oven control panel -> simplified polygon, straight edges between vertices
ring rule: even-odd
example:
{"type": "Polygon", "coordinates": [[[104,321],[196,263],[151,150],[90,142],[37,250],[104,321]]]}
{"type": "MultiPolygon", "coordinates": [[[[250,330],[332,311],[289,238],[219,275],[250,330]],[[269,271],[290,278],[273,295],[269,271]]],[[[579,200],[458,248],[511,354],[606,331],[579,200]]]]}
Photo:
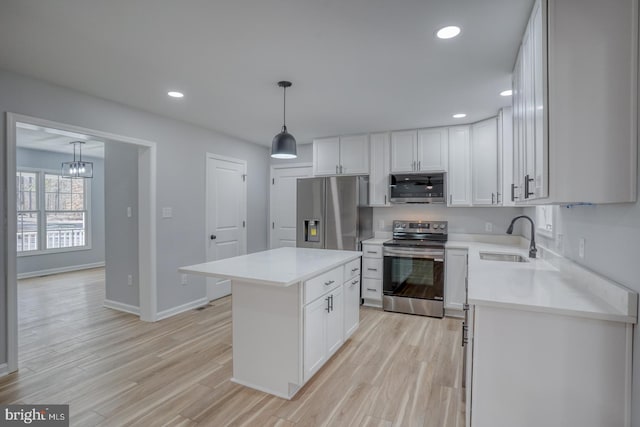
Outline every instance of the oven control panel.
{"type": "Polygon", "coordinates": [[[427,221],[393,220],[393,232],[396,233],[400,232],[406,234],[418,233],[441,234],[447,234],[448,226],[448,221],[427,221]]]}

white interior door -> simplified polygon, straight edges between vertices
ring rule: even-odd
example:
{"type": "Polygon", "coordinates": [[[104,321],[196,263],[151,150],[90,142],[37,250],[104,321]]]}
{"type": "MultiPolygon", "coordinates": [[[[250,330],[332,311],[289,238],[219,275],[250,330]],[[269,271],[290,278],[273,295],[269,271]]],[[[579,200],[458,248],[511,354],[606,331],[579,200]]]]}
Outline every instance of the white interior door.
{"type": "MultiPolygon", "coordinates": [[[[207,261],[214,261],[246,254],[246,161],[208,154],[206,166],[206,193],[207,261]]],[[[229,280],[220,280],[213,278],[207,278],[207,295],[210,301],[231,294],[231,284],[229,280]]]]}
{"type": "Polygon", "coordinates": [[[273,167],[271,176],[270,209],[270,245],[271,249],[282,247],[296,247],[296,205],[297,187],[296,183],[298,178],[310,177],[312,174],[312,169],[311,165],[288,165],[283,167],[273,167]]]}

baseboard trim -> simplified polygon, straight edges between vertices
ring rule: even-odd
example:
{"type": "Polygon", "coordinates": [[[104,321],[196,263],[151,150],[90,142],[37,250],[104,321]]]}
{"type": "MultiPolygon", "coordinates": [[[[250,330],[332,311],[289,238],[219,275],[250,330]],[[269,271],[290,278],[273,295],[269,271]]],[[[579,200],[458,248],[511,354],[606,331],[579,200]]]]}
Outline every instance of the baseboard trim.
{"type": "Polygon", "coordinates": [[[139,307],[123,303],[116,301],[106,299],[102,302],[104,307],[132,314],[139,316],[140,314],[140,309],[139,307]]]}
{"type": "Polygon", "coordinates": [[[70,266],[48,269],[30,272],[19,273],[17,276],[17,279],[21,279],[44,276],[82,270],[97,268],[105,266],[105,262],[98,262],[94,263],[70,266]]]}
{"type": "Polygon", "coordinates": [[[0,377],[2,377],[8,375],[8,365],[5,363],[1,364],[0,365],[0,377]]]}
{"type": "Polygon", "coordinates": [[[168,318],[183,312],[203,306],[208,304],[210,300],[206,297],[205,297],[165,310],[157,313],[156,320],[160,320],[168,318]]]}

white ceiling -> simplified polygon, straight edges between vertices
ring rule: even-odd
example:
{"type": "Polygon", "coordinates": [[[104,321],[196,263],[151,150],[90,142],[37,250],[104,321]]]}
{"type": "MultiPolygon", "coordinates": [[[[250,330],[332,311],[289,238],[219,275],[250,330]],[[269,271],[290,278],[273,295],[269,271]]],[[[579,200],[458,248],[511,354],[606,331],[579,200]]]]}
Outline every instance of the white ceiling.
{"type": "Polygon", "coordinates": [[[294,86],[287,91],[288,129],[302,143],[319,136],[453,124],[452,113],[467,112],[466,123],[494,115],[499,108],[511,102],[498,93],[510,87],[510,72],[533,0],[109,0],[0,0],[0,67],[60,84],[80,91],[200,125],[267,146],[281,127],[282,92],[276,85],[277,80],[290,79],[294,86]],[[441,27],[450,24],[462,26],[462,35],[452,40],[436,40],[434,32],[441,27]],[[186,97],[178,101],[165,96],[168,90],[184,91],[186,97]]]}
{"type": "Polygon", "coordinates": [[[69,155],[71,160],[73,153],[73,147],[69,142],[76,141],[83,141],[82,152],[83,156],[98,158],[104,158],[104,143],[94,139],[86,135],[72,133],[54,129],[19,123],[17,124],[16,143],[18,147],[60,153],[65,153],[69,155]]]}

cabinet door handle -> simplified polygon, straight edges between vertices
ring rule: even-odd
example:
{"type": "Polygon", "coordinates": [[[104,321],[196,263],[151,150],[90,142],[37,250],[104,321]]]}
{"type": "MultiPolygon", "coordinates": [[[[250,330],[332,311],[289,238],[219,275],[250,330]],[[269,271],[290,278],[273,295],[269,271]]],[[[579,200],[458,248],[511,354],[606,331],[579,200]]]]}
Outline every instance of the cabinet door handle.
{"type": "Polygon", "coordinates": [[[327,302],[327,306],[325,310],[329,313],[330,311],[330,297],[327,297],[326,300],[327,302]]]}
{"type": "Polygon", "coordinates": [[[333,295],[330,295],[330,310],[333,311],[333,295]]]}
{"type": "Polygon", "coordinates": [[[450,194],[449,197],[449,205],[452,205],[452,194],[450,194]]]}
{"type": "Polygon", "coordinates": [[[377,290],[378,289],[367,288],[368,291],[376,292],[377,290]]]}
{"type": "Polygon", "coordinates": [[[519,197],[515,196],[515,189],[519,187],[512,183],[511,186],[511,201],[513,202],[519,197]]]}
{"type": "Polygon", "coordinates": [[[497,192],[496,195],[496,204],[500,204],[501,202],[500,197],[501,193],[497,192]]]}
{"type": "Polygon", "coordinates": [[[210,240],[214,240],[218,237],[217,236],[213,234],[211,235],[210,236],[210,240]]]}
{"type": "Polygon", "coordinates": [[[340,173],[338,172],[338,168],[339,168],[337,164],[336,167],[336,174],[340,173]]]}
{"type": "Polygon", "coordinates": [[[333,280],[331,280],[326,282],[323,284],[326,286],[328,286],[332,284],[336,282],[333,280]]]}
{"type": "Polygon", "coordinates": [[[359,270],[359,268],[354,268],[350,271],[353,273],[359,270]]]}
{"type": "Polygon", "coordinates": [[[491,203],[492,205],[495,204],[495,196],[493,192],[491,195],[491,203]]]}
{"type": "Polygon", "coordinates": [[[386,206],[387,202],[387,195],[384,195],[384,203],[386,206]]]}
{"type": "Polygon", "coordinates": [[[339,168],[340,170],[340,174],[344,173],[343,172],[343,167],[341,164],[339,168]]]}
{"type": "Polygon", "coordinates": [[[353,280],[351,283],[352,286],[358,283],[358,280],[353,280]]]}
{"type": "Polygon", "coordinates": [[[377,271],[377,269],[375,268],[367,268],[368,271],[377,271]]]}
{"type": "Polygon", "coordinates": [[[417,170],[421,170],[421,162],[420,159],[417,163],[417,170]]]}

